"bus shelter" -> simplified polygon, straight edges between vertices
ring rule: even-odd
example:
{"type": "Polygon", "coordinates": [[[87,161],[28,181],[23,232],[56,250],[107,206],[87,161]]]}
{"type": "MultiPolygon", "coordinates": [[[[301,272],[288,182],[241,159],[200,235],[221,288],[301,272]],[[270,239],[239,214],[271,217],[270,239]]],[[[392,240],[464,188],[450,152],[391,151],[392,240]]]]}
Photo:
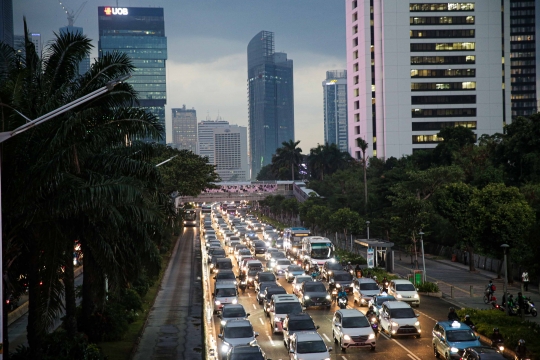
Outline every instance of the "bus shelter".
{"type": "Polygon", "coordinates": [[[366,256],[368,268],[379,267],[385,268],[389,272],[393,272],[394,268],[394,264],[392,247],[394,246],[394,243],[381,239],[356,239],[355,243],[363,247],[367,248],[366,256]]]}

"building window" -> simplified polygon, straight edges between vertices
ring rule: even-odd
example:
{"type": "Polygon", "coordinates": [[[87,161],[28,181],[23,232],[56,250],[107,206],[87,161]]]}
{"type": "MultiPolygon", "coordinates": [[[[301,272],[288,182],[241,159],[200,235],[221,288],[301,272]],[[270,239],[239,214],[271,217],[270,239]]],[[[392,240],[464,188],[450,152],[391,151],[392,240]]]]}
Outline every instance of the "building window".
{"type": "Polygon", "coordinates": [[[473,130],[477,129],[477,121],[458,121],[454,122],[412,122],[412,131],[439,131],[444,128],[449,127],[464,127],[473,130]]]}
{"type": "Polygon", "coordinates": [[[476,117],[477,112],[476,108],[455,108],[457,109],[451,108],[453,109],[411,109],[411,115],[413,118],[434,117],[476,117]]]}
{"type": "Polygon", "coordinates": [[[358,84],[359,82],[359,77],[357,74],[355,77],[354,75],[353,82],[354,84],[358,84]]]}
{"type": "Polygon", "coordinates": [[[360,89],[356,88],[354,90],[354,96],[357,97],[359,96],[359,90],[360,89]]]}
{"type": "Polygon", "coordinates": [[[475,29],[462,29],[460,30],[410,30],[410,38],[475,38],[475,29]]]}
{"type": "Polygon", "coordinates": [[[358,110],[359,108],[359,101],[355,101],[354,104],[354,110],[358,110]]]}
{"type": "Polygon", "coordinates": [[[446,96],[411,96],[411,105],[434,104],[476,104],[476,95],[448,95],[446,96]]]}
{"type": "Polygon", "coordinates": [[[353,59],[358,59],[358,50],[355,50],[353,53],[353,59]]]}
{"type": "Polygon", "coordinates": [[[437,83],[411,83],[411,91],[447,91],[470,90],[476,90],[476,82],[472,81],[473,82],[459,82],[437,83]]]}
{"type": "Polygon", "coordinates": [[[352,9],[356,9],[357,7],[357,0],[353,0],[352,3],[352,9]]]}
{"type": "Polygon", "coordinates": [[[359,46],[358,45],[358,39],[357,37],[353,39],[352,44],[353,42],[353,47],[359,46]]]}
{"type": "Polygon", "coordinates": [[[355,134],[358,135],[360,134],[360,126],[356,126],[355,129],[355,134]]]}
{"type": "Polygon", "coordinates": [[[475,24],[475,16],[442,16],[440,17],[410,17],[410,25],[448,25],[475,24]]]}
{"type": "Polygon", "coordinates": [[[432,65],[439,64],[475,64],[475,55],[470,55],[468,56],[411,56],[411,65],[420,65],[424,64],[429,65],[434,64],[432,65]]]}
{"type": "Polygon", "coordinates": [[[353,71],[356,72],[359,70],[359,65],[358,63],[354,63],[353,66],[353,71]]]}
{"type": "Polygon", "coordinates": [[[410,12],[435,11],[474,11],[475,7],[475,4],[471,2],[456,2],[452,3],[410,3],[410,12]]]}
{"type": "Polygon", "coordinates": [[[438,135],[413,135],[412,138],[412,143],[414,144],[425,143],[429,144],[430,143],[438,143],[443,141],[444,139],[441,137],[436,136],[438,135]]]}
{"type": "Polygon", "coordinates": [[[360,120],[360,115],[361,114],[358,113],[354,114],[354,118],[355,122],[359,122],[360,120]]]}
{"type": "Polygon", "coordinates": [[[357,12],[356,12],[352,14],[352,21],[354,22],[358,20],[358,16],[357,12]]]}
{"type": "Polygon", "coordinates": [[[410,43],[410,51],[413,52],[440,51],[475,51],[475,42],[459,42],[457,43],[410,43]]]}
{"type": "Polygon", "coordinates": [[[354,25],[356,26],[353,26],[353,30],[352,31],[353,35],[358,33],[358,25],[354,25]]]}
{"type": "Polygon", "coordinates": [[[411,78],[439,77],[475,77],[475,69],[413,69],[409,72],[411,73],[411,78]]]}

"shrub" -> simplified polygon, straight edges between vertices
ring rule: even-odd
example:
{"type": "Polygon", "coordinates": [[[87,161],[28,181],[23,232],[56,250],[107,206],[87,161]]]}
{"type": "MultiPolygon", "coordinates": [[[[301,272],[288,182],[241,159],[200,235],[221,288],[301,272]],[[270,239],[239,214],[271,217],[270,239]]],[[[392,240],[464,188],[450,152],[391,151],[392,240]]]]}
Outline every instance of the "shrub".
{"type": "Polygon", "coordinates": [[[335,252],[335,256],[342,264],[346,264],[349,262],[354,265],[358,264],[363,265],[367,264],[367,263],[366,259],[359,255],[353,253],[347,250],[341,249],[337,249],[335,252]]]}
{"type": "Polygon", "coordinates": [[[417,286],[419,292],[435,293],[440,291],[439,290],[438,285],[435,283],[429,282],[425,282],[420,284],[417,286]]]}
{"type": "Polygon", "coordinates": [[[120,296],[118,299],[118,303],[123,306],[127,310],[133,310],[135,311],[142,310],[142,300],[139,294],[133,289],[122,289],[120,296]]]}

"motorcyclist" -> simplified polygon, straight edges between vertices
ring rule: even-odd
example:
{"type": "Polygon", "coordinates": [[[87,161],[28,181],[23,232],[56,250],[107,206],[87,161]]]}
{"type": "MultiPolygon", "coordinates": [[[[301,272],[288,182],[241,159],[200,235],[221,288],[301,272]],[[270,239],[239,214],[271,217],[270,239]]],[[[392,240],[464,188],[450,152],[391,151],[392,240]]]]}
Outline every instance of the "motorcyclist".
{"type": "Polygon", "coordinates": [[[246,278],[246,274],[242,271],[240,271],[238,277],[237,277],[239,281],[239,286],[243,293],[244,292],[245,292],[247,285],[247,283],[245,283],[246,278]]]}
{"type": "Polygon", "coordinates": [[[459,321],[459,317],[455,311],[455,309],[454,307],[450,307],[449,309],[448,318],[449,321],[459,321]]]}
{"type": "Polygon", "coordinates": [[[377,317],[377,315],[374,309],[374,306],[372,305],[371,304],[367,312],[366,313],[366,317],[369,319],[371,319],[371,317],[377,317]]]}
{"type": "Polygon", "coordinates": [[[357,278],[363,277],[362,276],[362,271],[360,265],[361,264],[357,264],[355,268],[355,273],[357,278]]]}
{"type": "Polygon", "coordinates": [[[492,335],[490,337],[491,343],[492,341],[492,346],[494,346],[498,344],[503,342],[503,337],[498,328],[494,328],[493,331],[492,335]]]}
{"type": "Polygon", "coordinates": [[[473,329],[475,328],[475,324],[473,322],[470,317],[471,316],[467,314],[465,317],[464,323],[473,329]]]}
{"type": "Polygon", "coordinates": [[[519,314],[523,315],[525,311],[525,300],[522,294],[522,292],[518,292],[517,301],[519,314]]]}
{"type": "Polygon", "coordinates": [[[350,261],[349,261],[346,267],[346,271],[350,271],[349,272],[353,270],[353,267],[350,261]]]}
{"type": "Polygon", "coordinates": [[[389,283],[387,278],[388,277],[384,276],[381,282],[382,287],[383,291],[387,292],[386,291],[388,290],[388,283],[389,283]]]}
{"type": "Polygon", "coordinates": [[[345,290],[342,288],[341,288],[338,293],[337,297],[338,299],[342,297],[343,297],[347,298],[347,294],[345,290]]]}
{"type": "Polygon", "coordinates": [[[525,340],[521,339],[520,339],[516,348],[515,347],[515,352],[517,356],[518,359],[526,358],[528,353],[527,349],[525,345],[525,340]]]}
{"type": "Polygon", "coordinates": [[[493,280],[490,279],[488,285],[486,287],[485,291],[488,296],[488,300],[492,301],[491,300],[492,295],[493,297],[494,289],[493,280]]]}

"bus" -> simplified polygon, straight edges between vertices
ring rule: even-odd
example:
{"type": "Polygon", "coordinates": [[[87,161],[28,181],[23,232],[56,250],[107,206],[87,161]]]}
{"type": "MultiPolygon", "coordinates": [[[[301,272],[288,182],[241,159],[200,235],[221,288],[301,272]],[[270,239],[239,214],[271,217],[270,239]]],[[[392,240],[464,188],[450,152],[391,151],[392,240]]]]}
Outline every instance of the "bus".
{"type": "Polygon", "coordinates": [[[227,207],[226,212],[229,216],[230,215],[236,216],[237,214],[237,209],[235,204],[228,204],[227,207]]]}
{"type": "Polygon", "coordinates": [[[183,222],[185,227],[192,226],[196,226],[197,224],[197,213],[195,209],[187,209],[185,210],[184,211],[183,217],[184,221],[183,222]]]}
{"type": "Polygon", "coordinates": [[[329,239],[325,237],[315,236],[309,236],[302,239],[302,249],[304,268],[309,271],[311,267],[316,264],[320,267],[324,265],[327,261],[332,260],[334,256],[335,248],[333,244],[329,239]]]}
{"type": "Polygon", "coordinates": [[[306,228],[302,227],[293,227],[284,229],[283,236],[283,245],[285,250],[291,252],[295,254],[302,249],[302,239],[310,235],[310,230],[306,228]]]}

